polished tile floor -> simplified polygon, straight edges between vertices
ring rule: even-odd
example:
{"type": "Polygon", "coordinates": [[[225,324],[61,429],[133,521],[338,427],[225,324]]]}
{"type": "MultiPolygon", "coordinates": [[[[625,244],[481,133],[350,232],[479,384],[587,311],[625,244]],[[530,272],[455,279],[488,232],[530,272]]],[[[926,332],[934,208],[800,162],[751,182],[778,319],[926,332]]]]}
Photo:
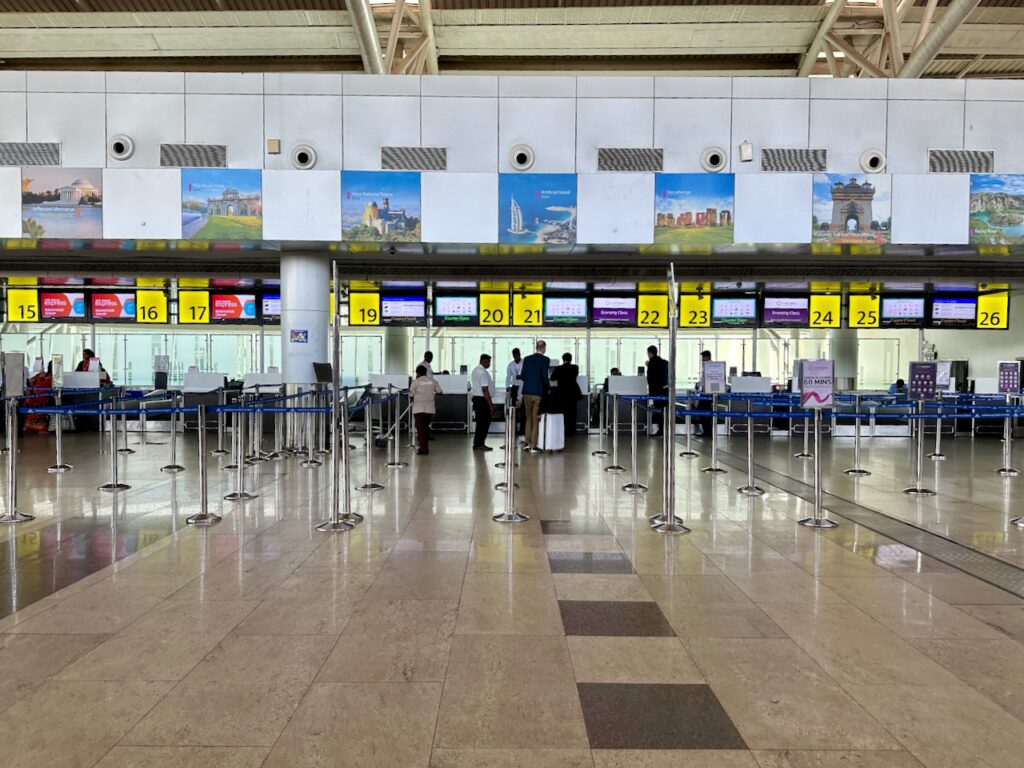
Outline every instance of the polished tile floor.
{"type": "MultiPolygon", "coordinates": [[[[646,516],[660,510],[660,475],[646,470],[660,455],[656,440],[641,444],[641,476],[653,492],[633,497],[618,490],[627,477],[605,473],[583,438],[558,455],[521,456],[517,506],[532,518],[512,528],[489,520],[503,506],[497,453],[473,453],[463,437],[438,437],[428,457],[409,456],[406,469],[375,471],[385,491],[354,495],[366,522],[346,535],[313,531],[328,509],[327,468],[304,469],[295,461],[261,464],[246,475],[260,497],[244,504],[222,502],[235,477],[211,464],[210,507],[225,517],[215,529],[193,530],[183,522],[198,506],[194,440],[182,441],[183,475],[161,475],[169,446],[147,445],[122,461],[122,479],[134,487],[116,498],[96,491],[110,466],[103,441],[89,434],[68,439],[69,475],[48,476],[52,445],[47,438],[27,438],[18,473],[20,506],[39,517],[14,531],[2,530],[0,584],[9,606],[0,628],[0,763],[6,766],[89,767],[405,766],[806,768],[1021,767],[1024,741],[1024,601],[850,522],[821,533],[796,526],[809,504],[774,487],[758,500],[736,494],[742,474],[704,475],[705,458],[678,461],[678,511],[693,533],[668,539],[648,530],[646,516]]],[[[989,541],[1002,481],[961,476],[963,457],[947,453],[939,501],[923,503],[922,519],[936,515],[989,541]]],[[[871,449],[872,480],[840,489],[899,515],[891,487],[908,481],[896,457],[908,449],[894,444],[871,449]]],[[[761,449],[781,469],[794,446],[783,440],[761,449]]],[[[1019,551],[1018,531],[1004,529],[1002,552],[1019,551]]],[[[362,447],[358,447],[353,479],[362,482],[362,447]]]]}

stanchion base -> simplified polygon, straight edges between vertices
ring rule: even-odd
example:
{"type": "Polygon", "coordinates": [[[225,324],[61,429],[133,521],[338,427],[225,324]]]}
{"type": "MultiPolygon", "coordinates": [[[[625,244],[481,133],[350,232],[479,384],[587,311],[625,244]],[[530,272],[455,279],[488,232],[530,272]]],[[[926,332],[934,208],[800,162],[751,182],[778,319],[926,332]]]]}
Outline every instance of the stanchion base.
{"type": "Polygon", "coordinates": [[[224,455],[230,455],[230,451],[223,449],[215,449],[210,452],[211,455],[219,456],[224,455]]]}
{"type": "Polygon", "coordinates": [[[319,448],[314,451],[314,455],[328,455],[331,453],[330,449],[324,448],[319,448]]]}
{"type": "Polygon", "coordinates": [[[238,466],[235,462],[230,464],[221,466],[222,470],[226,471],[237,470],[238,466]]]}
{"type": "Polygon", "coordinates": [[[810,517],[799,520],[798,524],[802,526],[823,529],[830,529],[838,527],[839,524],[826,518],[818,518],[810,517]]]}
{"type": "Polygon", "coordinates": [[[996,474],[1003,477],[1014,477],[1020,474],[1019,470],[1012,468],[1000,468],[995,471],[996,474]]]}
{"type": "Polygon", "coordinates": [[[794,458],[805,459],[813,459],[813,454],[809,452],[805,452],[801,451],[793,455],[794,458]]]}
{"type": "Polygon", "coordinates": [[[316,468],[322,466],[322,462],[316,459],[308,459],[301,462],[300,465],[307,468],[316,468]]]}
{"type": "Polygon", "coordinates": [[[283,461],[288,459],[289,457],[286,453],[274,451],[266,455],[267,460],[272,461],[283,461]]]}
{"type": "Polygon", "coordinates": [[[626,471],[624,467],[617,465],[613,465],[604,468],[604,471],[609,473],[616,474],[623,473],[626,471]]]}
{"type": "Polygon", "coordinates": [[[63,463],[59,464],[53,465],[47,468],[47,472],[53,474],[59,474],[71,471],[73,470],[73,465],[63,463]]]}
{"type": "Polygon", "coordinates": [[[36,518],[32,515],[15,511],[14,513],[0,515],[0,524],[15,524],[30,521],[36,518]]]}
{"type": "MultiPolygon", "coordinates": [[[[660,525],[669,522],[667,516],[662,512],[648,517],[648,520],[652,527],[656,525],[660,525]]],[[[682,525],[683,519],[677,516],[673,516],[672,523],[678,525],[682,525]]]]}
{"type": "Polygon", "coordinates": [[[168,465],[161,467],[160,471],[165,473],[174,474],[179,473],[185,471],[185,467],[180,465],[175,464],[173,465],[168,465]]]}
{"type": "Polygon", "coordinates": [[[639,483],[629,483],[622,486],[622,490],[628,493],[639,494],[645,493],[649,490],[646,485],[639,483]]]}
{"type": "Polygon", "coordinates": [[[341,520],[335,521],[329,520],[315,526],[317,531],[332,533],[337,532],[346,532],[353,529],[355,526],[351,523],[341,520]]]}
{"type": "Polygon", "coordinates": [[[1015,518],[1010,519],[1010,524],[1014,525],[1020,528],[1024,528],[1024,516],[1020,516],[1015,518]]]}
{"type": "Polygon", "coordinates": [[[909,487],[902,491],[904,494],[914,496],[932,496],[936,495],[936,491],[927,488],[909,487]]]}
{"type": "Polygon", "coordinates": [[[716,474],[726,473],[728,471],[723,468],[716,466],[709,466],[704,468],[700,471],[707,473],[716,474]]]}
{"type": "Polygon", "coordinates": [[[754,485],[745,485],[737,488],[737,492],[747,496],[754,497],[761,496],[766,493],[765,489],[754,485]]]}
{"type": "Polygon", "coordinates": [[[232,501],[242,501],[254,499],[258,497],[258,494],[250,493],[246,491],[236,491],[228,494],[223,497],[225,500],[232,501]]]}
{"type": "Polygon", "coordinates": [[[492,516],[492,521],[504,523],[518,523],[527,521],[530,517],[514,511],[507,511],[504,513],[500,513],[492,516]]]}
{"type": "Polygon", "coordinates": [[[395,462],[389,462],[385,464],[386,467],[391,469],[404,468],[409,466],[407,462],[401,461],[395,462]]]}
{"type": "Polygon", "coordinates": [[[844,470],[844,474],[851,476],[862,477],[866,476],[870,476],[872,473],[868,470],[861,468],[849,468],[851,469],[844,470]]]}
{"type": "MultiPolygon", "coordinates": [[[[494,464],[495,468],[504,469],[506,465],[506,464],[503,460],[502,462],[498,462],[494,464]]],[[[519,463],[513,463],[513,467],[519,467],[519,463]]]]}
{"type": "Polygon", "coordinates": [[[357,487],[356,489],[360,491],[369,492],[374,492],[379,491],[384,489],[383,485],[374,482],[372,483],[368,483],[357,487]]]}
{"type": "Polygon", "coordinates": [[[193,525],[199,527],[205,527],[214,525],[222,521],[221,516],[205,513],[197,513],[186,518],[185,522],[188,525],[193,525]]]}
{"type": "Polygon", "coordinates": [[[98,487],[98,490],[112,493],[130,489],[130,485],[122,483],[108,483],[98,487]]]}
{"type": "Polygon", "coordinates": [[[128,455],[136,453],[135,449],[127,448],[119,448],[116,453],[123,455],[128,455]]]}
{"type": "Polygon", "coordinates": [[[362,514],[351,512],[343,513],[339,516],[339,520],[346,522],[354,526],[355,525],[363,522],[365,518],[362,514]]]}
{"type": "Polygon", "coordinates": [[[690,450],[685,450],[679,453],[679,458],[695,458],[700,455],[698,452],[690,450]]]}
{"type": "MultiPolygon", "coordinates": [[[[495,490],[499,491],[503,491],[507,489],[507,482],[502,481],[494,485],[495,490]]],[[[519,483],[514,483],[513,487],[518,489],[520,487],[519,483]]]]}
{"type": "Polygon", "coordinates": [[[665,522],[652,526],[651,529],[655,532],[666,534],[682,534],[691,533],[690,529],[678,523],[672,522],[665,522]]]}
{"type": "Polygon", "coordinates": [[[932,452],[934,453],[929,454],[927,457],[934,461],[944,461],[948,458],[945,454],[932,452]]]}
{"type": "Polygon", "coordinates": [[[602,449],[597,449],[599,450],[592,451],[591,454],[593,456],[604,456],[608,455],[608,452],[602,449]]]}

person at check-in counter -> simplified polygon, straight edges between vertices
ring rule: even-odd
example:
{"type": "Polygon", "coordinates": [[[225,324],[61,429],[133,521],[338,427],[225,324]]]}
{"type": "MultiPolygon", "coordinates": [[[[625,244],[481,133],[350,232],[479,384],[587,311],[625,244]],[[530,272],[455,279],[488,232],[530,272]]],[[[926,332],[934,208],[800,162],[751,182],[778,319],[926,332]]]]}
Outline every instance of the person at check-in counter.
{"type": "Polygon", "coordinates": [[[422,366],[426,369],[426,375],[431,378],[434,378],[434,372],[432,368],[433,354],[430,350],[425,351],[423,360],[417,367],[417,369],[422,366]]]}
{"type": "Polygon", "coordinates": [[[565,352],[562,356],[562,364],[554,369],[551,374],[551,380],[554,387],[554,402],[558,412],[562,415],[564,422],[564,432],[566,437],[576,435],[576,421],[577,403],[583,396],[578,383],[579,369],[577,365],[572,364],[572,355],[565,352]]]}
{"type": "Polygon", "coordinates": [[[416,376],[409,389],[409,396],[412,403],[412,409],[416,432],[418,448],[417,455],[425,455],[429,454],[428,433],[430,421],[435,412],[435,396],[443,394],[442,387],[429,375],[425,366],[419,365],[416,370],[416,376]]]}
{"type": "MultiPolygon", "coordinates": [[[[647,348],[647,364],[646,377],[649,395],[653,397],[666,397],[668,387],[668,362],[659,356],[657,347],[652,345],[647,348]]],[[[662,409],[666,406],[660,401],[656,401],[652,404],[655,410],[652,417],[652,426],[650,436],[656,436],[663,427],[663,414],[662,409]]]]}
{"type": "Polygon", "coordinates": [[[513,359],[508,364],[506,370],[506,402],[517,409],[516,420],[516,436],[522,436],[524,431],[523,419],[518,406],[521,383],[521,374],[523,362],[520,349],[513,347],[512,354],[513,359]]]}
{"type": "Polygon", "coordinates": [[[524,359],[520,378],[522,382],[521,397],[524,405],[525,435],[526,443],[532,454],[540,453],[538,445],[539,420],[541,404],[550,387],[550,360],[546,355],[546,341],[537,340],[535,352],[524,359]]]}
{"type": "Polygon", "coordinates": [[[491,363],[491,355],[483,354],[480,358],[479,364],[473,371],[471,377],[471,393],[475,424],[473,450],[486,451],[493,450],[484,443],[492,420],[493,404],[493,380],[488,370],[491,363]]]}
{"type": "Polygon", "coordinates": [[[896,382],[890,385],[888,391],[889,394],[907,394],[907,389],[905,381],[900,377],[896,382]]]}
{"type": "MultiPolygon", "coordinates": [[[[715,418],[708,416],[701,416],[697,418],[696,435],[706,436],[710,437],[715,426],[715,418]]],[[[704,364],[712,361],[712,354],[710,350],[703,350],[701,353],[701,378],[696,388],[703,389],[703,370],[704,364]]],[[[709,398],[702,398],[695,403],[698,410],[709,411],[713,408],[713,401],[709,398]]]]}

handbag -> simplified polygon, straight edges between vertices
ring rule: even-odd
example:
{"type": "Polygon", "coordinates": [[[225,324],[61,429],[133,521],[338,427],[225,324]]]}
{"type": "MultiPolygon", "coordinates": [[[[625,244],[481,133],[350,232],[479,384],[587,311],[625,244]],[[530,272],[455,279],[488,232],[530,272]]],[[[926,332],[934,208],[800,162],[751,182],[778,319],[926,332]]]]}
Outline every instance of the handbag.
{"type": "Polygon", "coordinates": [[[63,432],[74,431],[75,428],[73,416],[70,414],[52,414],[49,416],[48,427],[48,432],[56,432],[57,422],[58,418],[62,419],[61,427],[63,432]]]}

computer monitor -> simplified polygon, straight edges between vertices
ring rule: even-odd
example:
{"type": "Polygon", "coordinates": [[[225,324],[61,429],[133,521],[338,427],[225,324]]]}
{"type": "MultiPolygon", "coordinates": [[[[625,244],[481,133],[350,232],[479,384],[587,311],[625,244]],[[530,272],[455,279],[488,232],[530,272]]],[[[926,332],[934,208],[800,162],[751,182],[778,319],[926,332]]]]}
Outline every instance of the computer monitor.
{"type": "Polygon", "coordinates": [[[332,365],[328,363],[313,362],[313,366],[317,384],[329,384],[333,383],[333,372],[332,365]]]}

